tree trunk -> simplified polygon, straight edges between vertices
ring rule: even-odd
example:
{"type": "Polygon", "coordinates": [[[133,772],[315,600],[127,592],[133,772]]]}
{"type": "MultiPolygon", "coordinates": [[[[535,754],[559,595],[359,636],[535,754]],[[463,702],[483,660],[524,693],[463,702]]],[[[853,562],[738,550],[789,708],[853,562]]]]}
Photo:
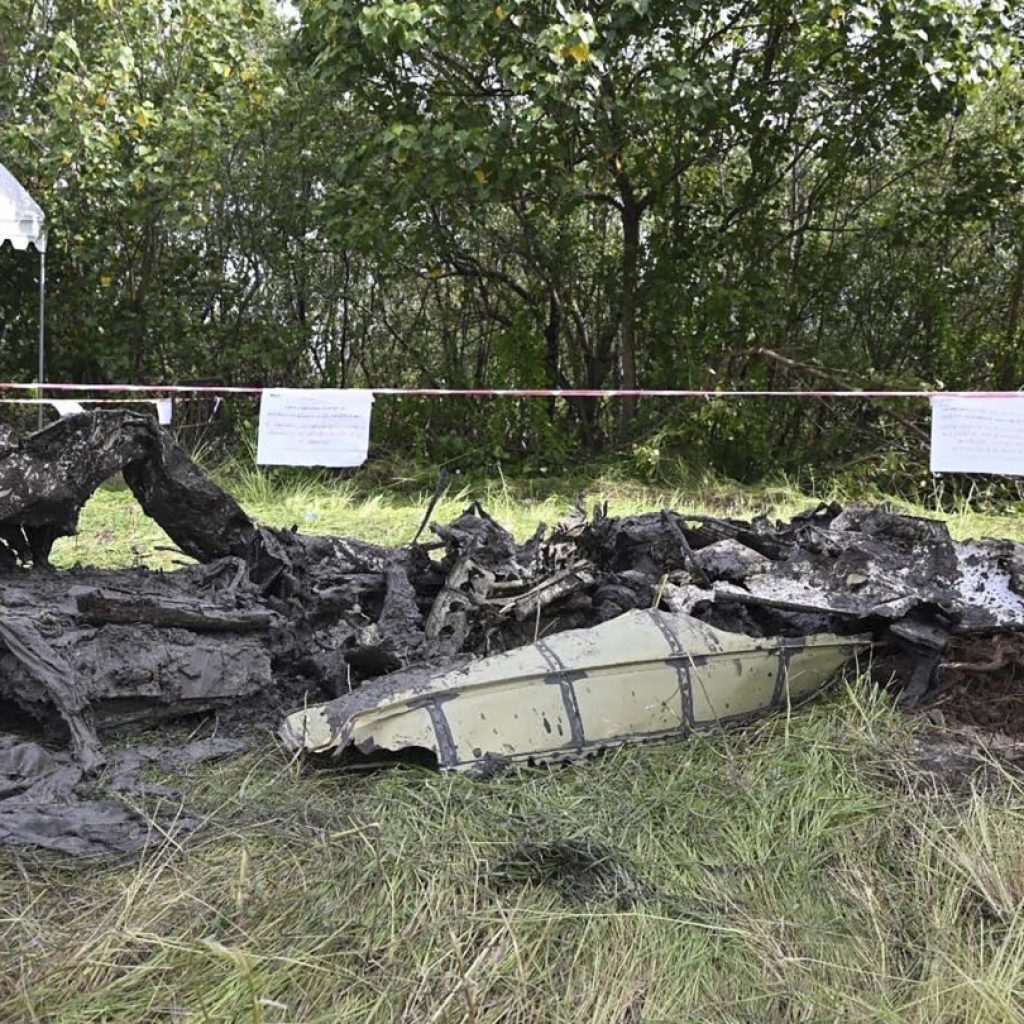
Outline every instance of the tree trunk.
{"type": "MultiPolygon", "coordinates": [[[[621,388],[628,390],[637,388],[635,340],[635,329],[639,275],[641,208],[630,191],[623,195],[621,217],[623,236],[622,265],[622,285],[620,346],[621,388]]],[[[629,423],[636,417],[637,401],[635,397],[628,397],[622,400],[622,423],[629,423]]]]}
{"type": "Polygon", "coordinates": [[[1024,244],[1018,247],[1016,265],[1006,317],[1006,328],[1003,346],[997,358],[996,370],[997,388],[1006,391],[1015,390],[1018,385],[1016,377],[1016,367],[1017,339],[1019,328],[1021,305],[1024,298],[1024,244]]]}

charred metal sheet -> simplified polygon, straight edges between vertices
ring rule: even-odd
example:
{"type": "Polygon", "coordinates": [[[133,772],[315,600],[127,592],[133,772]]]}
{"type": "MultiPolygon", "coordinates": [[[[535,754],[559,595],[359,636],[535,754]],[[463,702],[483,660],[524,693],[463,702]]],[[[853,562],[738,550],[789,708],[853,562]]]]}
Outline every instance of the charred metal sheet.
{"type": "Polygon", "coordinates": [[[172,747],[142,746],[121,751],[112,759],[112,793],[130,792],[136,797],[174,798],[170,805],[158,803],[150,809],[151,818],[115,799],[95,799],[96,782],[84,785],[86,773],[80,761],[66,752],[52,752],[35,743],[0,731],[0,842],[41,847],[75,855],[120,854],[133,852],[166,835],[179,835],[200,827],[203,820],[180,812],[179,794],[165,786],[142,783],[139,773],[146,764],[159,764],[163,770],[179,770],[198,762],[231,755],[247,748],[243,741],[221,738],[199,740],[172,747]]]}
{"type": "Polygon", "coordinates": [[[459,771],[486,771],[495,763],[564,761],[622,743],[678,736],[724,723],[745,721],[813,694],[859,651],[867,650],[871,640],[864,636],[815,635],[798,641],[774,638],[757,639],[718,630],[688,615],[651,610],[630,612],[591,629],[564,632],[542,641],[451,670],[401,672],[343,698],[292,713],[279,732],[290,749],[312,753],[395,751],[412,748],[431,752],[442,768],[459,771]]]}

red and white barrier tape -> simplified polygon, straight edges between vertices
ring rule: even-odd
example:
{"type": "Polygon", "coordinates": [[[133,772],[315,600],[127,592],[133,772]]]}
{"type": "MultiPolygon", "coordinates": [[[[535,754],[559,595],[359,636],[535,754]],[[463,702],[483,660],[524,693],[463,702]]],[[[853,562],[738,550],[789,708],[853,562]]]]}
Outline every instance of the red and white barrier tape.
{"type": "MultiPolygon", "coordinates": [[[[73,400],[80,403],[97,404],[137,404],[152,405],[160,399],[152,398],[96,398],[83,397],[73,400]]],[[[52,405],[54,399],[40,398],[12,398],[0,397],[0,403],[31,406],[52,405]]]]}
{"type": "MultiPolygon", "coordinates": [[[[785,398],[853,398],[882,399],[947,397],[954,398],[1023,398],[1024,391],[858,390],[660,389],[562,389],[528,388],[512,389],[402,388],[375,388],[358,389],[371,392],[376,396],[421,397],[508,398],[785,398]]],[[[176,395],[183,394],[258,395],[272,388],[236,386],[51,383],[45,384],[0,382],[0,391],[91,392],[131,394],[176,395]]],[[[46,400],[36,398],[23,402],[38,403],[46,400]]],[[[99,399],[82,399],[86,401],[103,401],[99,399]]],[[[0,398],[8,402],[18,400],[0,398]]]]}

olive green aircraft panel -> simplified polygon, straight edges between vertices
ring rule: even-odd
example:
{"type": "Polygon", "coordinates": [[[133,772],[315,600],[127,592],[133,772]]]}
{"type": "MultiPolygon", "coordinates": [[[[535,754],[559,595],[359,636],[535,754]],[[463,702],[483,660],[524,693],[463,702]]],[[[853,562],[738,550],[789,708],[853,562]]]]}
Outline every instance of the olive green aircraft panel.
{"type": "Polygon", "coordinates": [[[713,722],[717,720],[751,715],[772,705],[779,676],[779,660],[777,654],[767,657],[762,650],[742,653],[731,653],[727,656],[689,668],[692,720],[696,723],[713,722]]]}
{"type": "Polygon", "coordinates": [[[324,705],[314,705],[290,714],[282,725],[279,732],[289,747],[296,750],[303,750],[311,754],[322,754],[334,750],[341,738],[328,720],[324,705]]]}
{"type": "Polygon", "coordinates": [[[692,719],[697,724],[754,715],[770,707],[795,703],[817,689],[849,659],[852,652],[848,645],[837,645],[832,637],[810,637],[800,641],[774,640],[775,650],[769,657],[766,649],[734,653],[690,667],[692,719]]]}
{"type": "MultiPolygon", "coordinates": [[[[789,699],[791,703],[802,701],[819,689],[822,674],[832,675],[850,658],[849,652],[841,656],[835,647],[816,644],[816,637],[810,637],[804,649],[789,655],[787,676],[789,699]]],[[[785,690],[781,698],[785,704],[785,690]]]]}
{"type": "Polygon", "coordinates": [[[715,629],[685,614],[648,610],[627,613],[591,629],[570,631],[455,669],[408,668],[336,700],[292,713],[282,725],[281,736],[290,747],[312,753],[420,748],[433,752],[441,767],[468,772],[504,762],[569,760],[606,746],[685,733],[724,721],[745,720],[802,699],[825,683],[852,656],[870,645],[868,638],[819,635],[796,639],[756,638],[715,629]]]}
{"type": "Polygon", "coordinates": [[[400,705],[396,707],[383,707],[372,718],[360,723],[352,738],[356,746],[369,741],[373,747],[391,751],[414,748],[425,749],[440,757],[436,732],[431,716],[427,708],[400,705]]]}
{"type": "Polygon", "coordinates": [[[594,670],[572,684],[587,742],[596,742],[624,737],[685,731],[687,724],[685,712],[686,693],[680,674],[664,661],[654,663],[594,670]]]}
{"type": "Polygon", "coordinates": [[[551,655],[547,653],[547,648],[557,640],[557,636],[551,640],[528,645],[475,661],[464,667],[450,673],[453,684],[457,686],[460,680],[465,680],[474,685],[481,685],[496,682],[504,684],[511,680],[526,678],[533,678],[551,671],[552,665],[551,655]]]}
{"type": "Polygon", "coordinates": [[[443,706],[459,763],[477,760],[485,753],[512,756],[523,750],[544,753],[561,749],[572,744],[572,728],[560,688],[556,685],[546,685],[534,676],[510,681],[507,686],[498,682],[464,691],[443,706]]]}
{"type": "MultiPolygon", "coordinates": [[[[358,747],[373,736],[372,746],[388,750],[399,750],[413,748],[426,749],[439,756],[436,732],[428,710],[423,707],[410,707],[404,703],[384,705],[360,717],[357,724],[354,720],[343,741],[358,747]]],[[[338,730],[329,719],[325,709],[329,705],[314,705],[288,716],[287,723],[294,732],[289,746],[312,753],[326,753],[336,749],[341,738],[338,730]]]]}

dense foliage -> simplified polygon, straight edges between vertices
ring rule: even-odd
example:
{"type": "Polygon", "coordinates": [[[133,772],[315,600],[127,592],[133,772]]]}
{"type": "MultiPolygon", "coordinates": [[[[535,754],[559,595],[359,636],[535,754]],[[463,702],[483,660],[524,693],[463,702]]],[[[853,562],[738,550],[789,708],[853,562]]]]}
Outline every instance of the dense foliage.
{"type": "MultiPolygon", "coordinates": [[[[502,3],[304,0],[293,20],[254,0],[0,0],[0,157],[37,195],[51,217],[51,369],[54,379],[375,385],[614,387],[1016,387],[1023,382],[1024,206],[1020,17],[1010,0],[874,0],[856,5],[817,0],[565,0],[506,0],[502,3]]],[[[554,465],[578,452],[628,445],[640,467],[654,469],[670,450],[733,475],[835,468],[838,459],[859,460],[872,473],[920,453],[924,407],[852,401],[428,403],[406,400],[378,408],[379,435],[398,449],[443,458],[524,454],[554,465]]],[[[33,379],[35,262],[0,251],[0,375],[33,379]]]]}

